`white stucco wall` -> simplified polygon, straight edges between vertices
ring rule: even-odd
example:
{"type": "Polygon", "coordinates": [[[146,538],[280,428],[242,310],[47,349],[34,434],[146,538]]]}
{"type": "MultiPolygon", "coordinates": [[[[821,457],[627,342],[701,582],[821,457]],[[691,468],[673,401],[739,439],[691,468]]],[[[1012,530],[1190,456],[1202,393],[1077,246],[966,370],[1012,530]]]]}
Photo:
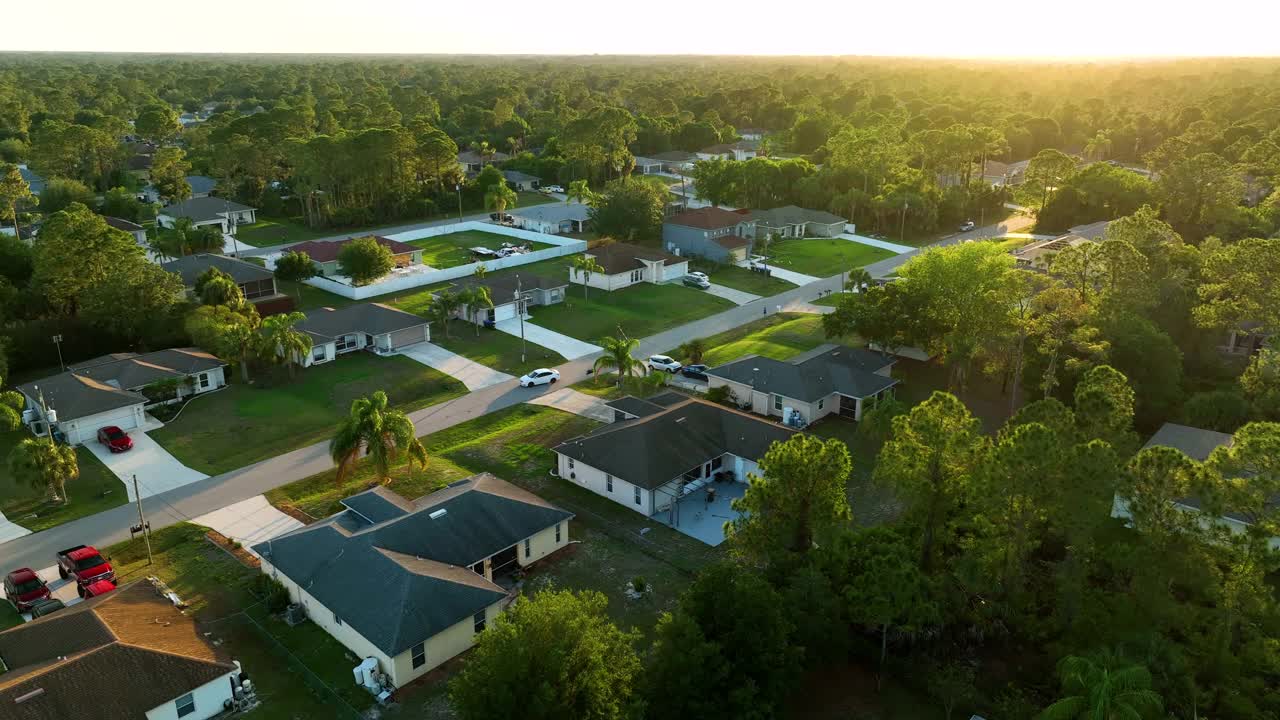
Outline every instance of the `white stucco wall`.
{"type": "Polygon", "coordinates": [[[307,355],[302,363],[303,367],[308,367],[326,362],[332,361],[336,356],[335,342],[329,342],[321,344],[313,344],[312,352],[307,355]],[[322,359],[316,359],[314,353],[317,348],[324,350],[324,355],[322,359]]]}
{"type": "Polygon", "coordinates": [[[640,488],[640,504],[635,503],[636,486],[614,476],[612,482],[613,490],[609,493],[607,473],[557,452],[558,472],[561,478],[585,488],[597,494],[610,499],[625,507],[646,516],[652,515],[654,508],[652,498],[652,492],[644,488],[640,488]]]}
{"type": "MultiPolygon", "coordinates": [[[[231,677],[240,673],[237,669],[192,690],[195,711],[183,716],[181,720],[206,720],[222,713],[224,700],[231,699],[233,694],[231,677]]],[[[149,720],[178,720],[176,699],[147,711],[144,716],[149,720]]],[[[138,681],[145,682],[146,678],[139,678],[138,681]]]]}

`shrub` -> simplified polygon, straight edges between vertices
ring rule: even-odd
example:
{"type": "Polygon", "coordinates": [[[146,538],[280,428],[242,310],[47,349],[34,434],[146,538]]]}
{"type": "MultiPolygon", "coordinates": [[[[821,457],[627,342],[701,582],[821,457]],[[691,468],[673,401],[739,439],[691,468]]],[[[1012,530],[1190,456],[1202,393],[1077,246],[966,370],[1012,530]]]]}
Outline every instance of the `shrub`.
{"type": "Polygon", "coordinates": [[[1194,427],[1228,433],[1232,433],[1248,420],[1250,408],[1249,402],[1241,393],[1227,390],[1202,392],[1192,395],[1184,405],[1183,414],[1186,424],[1194,427]]]}
{"type": "Polygon", "coordinates": [[[648,586],[645,580],[642,576],[636,576],[631,581],[632,590],[637,593],[644,593],[648,590],[648,586]]]}
{"type": "Polygon", "coordinates": [[[291,601],[287,588],[277,579],[262,573],[255,578],[253,591],[264,603],[268,611],[273,614],[282,612],[287,608],[291,601]]]}

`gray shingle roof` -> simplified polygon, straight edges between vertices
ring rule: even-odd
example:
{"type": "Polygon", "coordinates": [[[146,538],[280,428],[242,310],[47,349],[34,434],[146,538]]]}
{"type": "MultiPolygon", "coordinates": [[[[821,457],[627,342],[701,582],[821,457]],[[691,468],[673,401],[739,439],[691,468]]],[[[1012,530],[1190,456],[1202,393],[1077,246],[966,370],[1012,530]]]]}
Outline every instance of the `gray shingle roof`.
{"type": "Polygon", "coordinates": [[[836,392],[854,397],[866,397],[899,383],[896,379],[877,374],[876,371],[892,365],[896,360],[868,350],[825,344],[788,362],[752,355],[706,371],[708,375],[750,385],[762,392],[774,393],[805,402],[812,402],[836,392]]]}
{"type": "Polygon", "coordinates": [[[393,657],[507,596],[505,591],[467,568],[560,522],[573,518],[572,514],[486,473],[458,482],[412,503],[414,511],[353,531],[341,521],[348,511],[255,546],[254,550],[377,647],[393,657]]]}
{"type": "Polygon", "coordinates": [[[1143,449],[1155,446],[1170,447],[1181,451],[1189,457],[1203,463],[1217,447],[1231,444],[1233,437],[1229,434],[1166,422],[1147,442],[1143,449]]]}
{"type": "Polygon", "coordinates": [[[845,218],[826,211],[807,209],[792,205],[772,209],[753,211],[752,216],[759,226],[778,227],[805,223],[828,224],[847,223],[845,218]]]}
{"type": "Polygon", "coordinates": [[[628,243],[615,242],[590,248],[585,254],[595,257],[597,261],[604,269],[605,274],[612,275],[628,272],[645,267],[645,261],[653,262],[661,261],[664,266],[687,262],[687,258],[677,256],[659,249],[640,246],[628,243]]]}
{"type": "Polygon", "coordinates": [[[184,286],[192,287],[200,275],[210,267],[216,267],[230,276],[236,283],[241,284],[273,278],[273,273],[261,266],[238,259],[216,254],[196,254],[182,257],[161,265],[164,269],[181,275],[184,286]]]}
{"type": "Polygon", "coordinates": [[[604,403],[608,406],[639,418],[663,412],[666,407],[647,400],[628,395],[604,403]]]}
{"type": "Polygon", "coordinates": [[[516,170],[503,170],[503,174],[506,180],[510,182],[539,182],[542,180],[537,176],[533,175],[516,170]]]}
{"type": "Polygon", "coordinates": [[[200,175],[190,175],[185,178],[193,194],[208,194],[213,192],[216,186],[217,180],[211,177],[200,175]]]}
{"type": "MultiPolygon", "coordinates": [[[[482,279],[472,277],[461,280],[453,284],[450,289],[455,291],[478,285],[486,287],[490,290],[491,300],[497,305],[514,302],[514,294],[517,288],[517,280],[514,273],[506,273],[499,275],[489,276],[482,279]]],[[[530,273],[526,273],[520,277],[519,286],[522,292],[537,289],[545,290],[564,287],[569,284],[567,279],[556,279],[530,273]]]]}
{"type": "Polygon", "coordinates": [[[571,202],[567,203],[550,203],[524,208],[509,209],[507,213],[515,217],[546,222],[562,222],[566,220],[584,221],[589,219],[590,208],[586,205],[578,202],[571,202]]]}
{"type": "Polygon", "coordinates": [[[647,489],[658,488],[705,462],[726,453],[755,460],[763,456],[773,442],[788,440],[795,432],[780,425],[737,411],[694,398],[689,398],[662,411],[639,419],[606,426],[588,435],[575,438],[555,447],[554,451],[647,489]]]}
{"type": "Polygon", "coordinates": [[[160,213],[174,218],[187,217],[196,222],[218,219],[230,211],[254,210],[255,208],[227,199],[209,196],[189,199],[161,208],[160,213]]]}
{"type": "Polygon", "coordinates": [[[400,517],[414,511],[413,504],[405,500],[400,496],[382,486],[377,486],[367,491],[341,500],[342,505],[358,515],[369,524],[376,524],[400,517]]]}
{"type": "Polygon", "coordinates": [[[426,325],[428,321],[411,313],[379,303],[361,303],[333,310],[323,309],[311,311],[305,320],[297,325],[297,329],[316,335],[328,338],[334,338],[346,334],[362,332],[374,335],[379,335],[418,326],[426,325]]]}

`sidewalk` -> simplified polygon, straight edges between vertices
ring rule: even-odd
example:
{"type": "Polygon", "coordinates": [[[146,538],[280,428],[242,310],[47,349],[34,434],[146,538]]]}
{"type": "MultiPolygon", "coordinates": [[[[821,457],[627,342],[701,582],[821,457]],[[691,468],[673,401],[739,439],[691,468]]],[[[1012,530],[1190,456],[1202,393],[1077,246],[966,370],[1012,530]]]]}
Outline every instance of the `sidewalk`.
{"type": "Polygon", "coordinates": [[[16,524],[6,519],[2,512],[0,514],[0,544],[2,544],[31,534],[31,531],[16,524]]]}
{"type": "Polygon", "coordinates": [[[447,374],[462,382],[469,391],[473,391],[512,380],[513,376],[490,368],[429,342],[424,342],[400,350],[399,354],[403,355],[447,374]]]}
{"type": "MultiPolygon", "coordinates": [[[[780,279],[794,284],[798,286],[808,285],[820,281],[822,278],[807,275],[783,269],[772,265],[768,265],[771,275],[780,279]]],[[[750,261],[743,260],[736,263],[737,267],[750,268],[750,261]]]]}
{"type": "Polygon", "coordinates": [[[849,233],[842,233],[838,237],[862,244],[887,250],[900,254],[913,251],[916,247],[897,244],[882,240],[871,238],[849,233]]]}
{"type": "MultiPolygon", "coordinates": [[[[523,333],[527,341],[550,349],[570,360],[601,352],[600,347],[537,325],[526,319],[523,323],[523,333]]],[[[517,337],[521,336],[521,323],[519,317],[496,322],[495,329],[517,337]]]]}

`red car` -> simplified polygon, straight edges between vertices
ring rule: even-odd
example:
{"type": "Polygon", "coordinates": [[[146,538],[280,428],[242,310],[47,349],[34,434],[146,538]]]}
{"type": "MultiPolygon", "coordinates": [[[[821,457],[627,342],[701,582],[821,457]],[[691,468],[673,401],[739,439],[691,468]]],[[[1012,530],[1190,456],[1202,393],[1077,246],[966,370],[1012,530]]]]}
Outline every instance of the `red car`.
{"type": "Polygon", "coordinates": [[[115,583],[109,580],[99,580],[84,587],[80,587],[80,595],[86,599],[103,595],[116,589],[115,583]]]}
{"type": "Polygon", "coordinates": [[[36,604],[49,598],[51,594],[47,585],[31,568],[22,568],[8,573],[4,579],[4,588],[5,596],[21,614],[27,612],[36,604]]]}
{"type": "Polygon", "coordinates": [[[112,453],[124,452],[132,449],[133,445],[132,441],[128,434],[116,426],[106,426],[99,429],[97,433],[98,441],[107,446],[112,453]]]}

